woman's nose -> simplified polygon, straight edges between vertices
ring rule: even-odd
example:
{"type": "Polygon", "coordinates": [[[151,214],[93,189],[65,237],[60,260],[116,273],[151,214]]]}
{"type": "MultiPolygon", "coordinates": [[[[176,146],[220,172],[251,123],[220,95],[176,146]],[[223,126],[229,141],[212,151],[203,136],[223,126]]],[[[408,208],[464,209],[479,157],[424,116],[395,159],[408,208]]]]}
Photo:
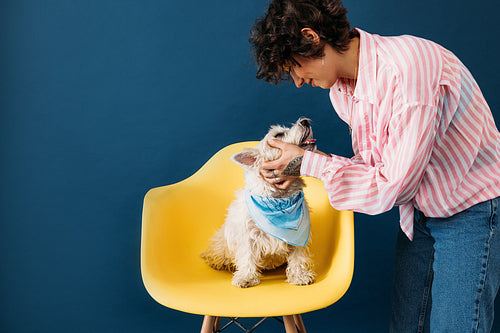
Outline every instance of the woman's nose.
{"type": "Polygon", "coordinates": [[[290,73],[295,84],[297,88],[301,88],[304,85],[305,81],[304,79],[297,76],[297,74],[292,71],[290,73]]]}
{"type": "Polygon", "coordinates": [[[304,85],[305,81],[304,79],[300,78],[298,80],[294,80],[295,82],[295,84],[297,88],[301,88],[304,85]]]}

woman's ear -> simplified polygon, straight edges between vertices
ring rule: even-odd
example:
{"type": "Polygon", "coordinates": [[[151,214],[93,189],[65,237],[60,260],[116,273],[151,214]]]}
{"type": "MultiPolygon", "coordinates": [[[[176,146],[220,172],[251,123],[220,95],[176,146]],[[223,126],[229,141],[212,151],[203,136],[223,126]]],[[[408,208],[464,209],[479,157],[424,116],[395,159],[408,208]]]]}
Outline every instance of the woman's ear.
{"type": "Polygon", "coordinates": [[[320,38],[317,32],[310,28],[303,28],[301,31],[302,35],[306,38],[308,39],[315,44],[319,44],[320,42],[320,38]]]}

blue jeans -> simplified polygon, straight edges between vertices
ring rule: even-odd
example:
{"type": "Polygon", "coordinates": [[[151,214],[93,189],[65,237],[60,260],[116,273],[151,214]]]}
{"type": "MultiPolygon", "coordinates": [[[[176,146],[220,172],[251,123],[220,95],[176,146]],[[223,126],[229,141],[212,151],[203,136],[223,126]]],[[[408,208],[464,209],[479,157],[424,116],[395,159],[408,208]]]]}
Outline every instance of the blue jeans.
{"type": "Polygon", "coordinates": [[[419,211],[415,211],[414,240],[410,242],[402,231],[399,232],[396,248],[390,331],[405,333],[418,332],[449,333],[474,332],[490,332],[493,323],[495,298],[500,284],[500,231],[499,227],[500,213],[500,197],[476,205],[464,211],[447,218],[427,218],[419,211]]]}

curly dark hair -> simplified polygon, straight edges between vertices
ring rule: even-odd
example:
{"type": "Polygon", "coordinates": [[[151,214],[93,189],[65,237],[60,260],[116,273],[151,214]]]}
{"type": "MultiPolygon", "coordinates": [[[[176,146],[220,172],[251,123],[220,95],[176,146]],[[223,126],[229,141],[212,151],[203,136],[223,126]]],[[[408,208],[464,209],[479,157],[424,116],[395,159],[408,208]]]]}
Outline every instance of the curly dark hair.
{"type": "Polygon", "coordinates": [[[350,40],[360,34],[355,30],[351,30],[349,22],[346,17],[347,11],[340,0],[274,0],[270,4],[267,12],[264,17],[257,20],[251,31],[250,42],[253,47],[255,60],[258,66],[257,78],[276,84],[283,80],[290,80],[290,74],[283,68],[291,64],[301,65],[293,58],[293,54],[305,57],[317,58],[323,56],[325,42],[339,52],[346,51],[350,40]],[[301,30],[306,27],[312,29],[319,35],[321,44],[307,38],[302,34],[301,30]]]}

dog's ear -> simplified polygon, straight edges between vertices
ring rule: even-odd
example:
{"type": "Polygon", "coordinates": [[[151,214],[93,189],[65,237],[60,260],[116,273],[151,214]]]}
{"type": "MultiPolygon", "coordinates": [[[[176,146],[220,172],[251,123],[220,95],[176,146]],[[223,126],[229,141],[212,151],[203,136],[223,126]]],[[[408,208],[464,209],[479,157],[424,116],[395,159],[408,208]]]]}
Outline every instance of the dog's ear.
{"type": "Polygon", "coordinates": [[[256,162],[258,158],[258,153],[256,149],[247,149],[235,154],[231,157],[231,160],[236,163],[243,167],[249,167],[253,166],[256,162]]]}

